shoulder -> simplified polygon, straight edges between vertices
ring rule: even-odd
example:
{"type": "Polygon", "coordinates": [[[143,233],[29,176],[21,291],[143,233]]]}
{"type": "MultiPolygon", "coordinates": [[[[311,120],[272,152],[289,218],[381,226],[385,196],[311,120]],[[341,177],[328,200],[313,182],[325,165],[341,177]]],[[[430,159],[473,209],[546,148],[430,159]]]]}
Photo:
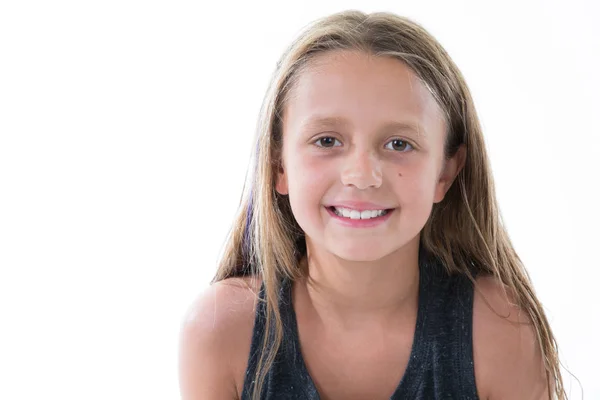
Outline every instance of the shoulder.
{"type": "Polygon", "coordinates": [[[543,361],[535,329],[526,311],[517,307],[515,294],[493,276],[483,276],[476,279],[473,310],[473,351],[475,375],[478,391],[481,399],[548,399],[547,383],[543,361]]]}
{"type": "Polygon", "coordinates": [[[250,349],[256,302],[261,283],[260,277],[244,277],[242,278],[231,278],[212,284],[198,295],[189,306],[181,323],[179,339],[179,381],[182,400],[211,399],[237,399],[242,387],[245,370],[250,349]]]}

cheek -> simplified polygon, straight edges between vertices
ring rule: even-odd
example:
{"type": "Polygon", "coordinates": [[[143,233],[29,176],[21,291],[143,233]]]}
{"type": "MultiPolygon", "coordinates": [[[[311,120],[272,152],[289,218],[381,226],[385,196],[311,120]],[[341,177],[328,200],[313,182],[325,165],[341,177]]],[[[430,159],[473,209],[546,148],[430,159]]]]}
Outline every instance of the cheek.
{"type": "Polygon", "coordinates": [[[399,170],[396,174],[396,178],[399,182],[398,186],[399,196],[407,206],[421,207],[433,202],[436,184],[436,175],[434,166],[429,165],[426,161],[408,166],[399,170]]]}
{"type": "Polygon", "coordinates": [[[325,168],[323,163],[309,157],[293,157],[287,165],[288,170],[289,198],[291,207],[295,217],[300,226],[306,231],[311,231],[310,226],[315,224],[321,218],[319,214],[324,195],[332,183],[331,176],[325,175],[325,171],[331,171],[331,168],[325,168]]]}
{"type": "Polygon", "coordinates": [[[326,171],[331,171],[331,167],[326,167],[320,160],[307,157],[294,157],[288,165],[288,171],[290,190],[294,192],[291,196],[298,197],[309,197],[312,195],[319,195],[319,189],[322,189],[327,182],[326,171]]]}

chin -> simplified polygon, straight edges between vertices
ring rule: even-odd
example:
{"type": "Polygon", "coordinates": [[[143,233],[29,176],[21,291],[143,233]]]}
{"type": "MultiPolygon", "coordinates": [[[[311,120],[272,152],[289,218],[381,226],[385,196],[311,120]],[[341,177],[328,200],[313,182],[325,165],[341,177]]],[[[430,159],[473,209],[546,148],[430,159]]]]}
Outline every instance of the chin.
{"type": "Polygon", "coordinates": [[[378,260],[388,255],[392,251],[386,251],[382,246],[363,241],[362,243],[356,244],[349,243],[342,245],[338,244],[330,247],[330,251],[338,257],[348,261],[363,262],[370,262],[378,260]]]}

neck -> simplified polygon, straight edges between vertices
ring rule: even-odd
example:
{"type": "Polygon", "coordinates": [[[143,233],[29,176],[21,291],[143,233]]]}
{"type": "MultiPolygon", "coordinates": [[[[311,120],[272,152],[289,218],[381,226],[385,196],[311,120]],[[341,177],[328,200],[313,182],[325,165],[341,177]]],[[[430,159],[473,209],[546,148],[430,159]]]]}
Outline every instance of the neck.
{"type": "Polygon", "coordinates": [[[307,256],[303,261],[303,267],[307,269],[307,277],[301,285],[302,297],[308,300],[305,306],[312,310],[321,321],[347,329],[386,324],[399,318],[415,318],[418,306],[419,274],[418,260],[419,254],[419,235],[417,237],[395,252],[379,260],[367,262],[360,262],[344,260],[334,255],[315,249],[307,237],[307,256]]]}

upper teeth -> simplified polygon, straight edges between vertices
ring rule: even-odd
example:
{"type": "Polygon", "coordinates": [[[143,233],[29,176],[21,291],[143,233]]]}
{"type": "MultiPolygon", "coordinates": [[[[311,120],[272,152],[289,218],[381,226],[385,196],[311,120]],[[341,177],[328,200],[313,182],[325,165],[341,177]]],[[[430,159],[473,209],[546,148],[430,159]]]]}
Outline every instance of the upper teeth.
{"type": "Polygon", "coordinates": [[[377,217],[385,214],[387,212],[384,210],[369,210],[361,211],[343,208],[334,207],[334,210],[337,215],[352,219],[368,219],[377,217]]]}

